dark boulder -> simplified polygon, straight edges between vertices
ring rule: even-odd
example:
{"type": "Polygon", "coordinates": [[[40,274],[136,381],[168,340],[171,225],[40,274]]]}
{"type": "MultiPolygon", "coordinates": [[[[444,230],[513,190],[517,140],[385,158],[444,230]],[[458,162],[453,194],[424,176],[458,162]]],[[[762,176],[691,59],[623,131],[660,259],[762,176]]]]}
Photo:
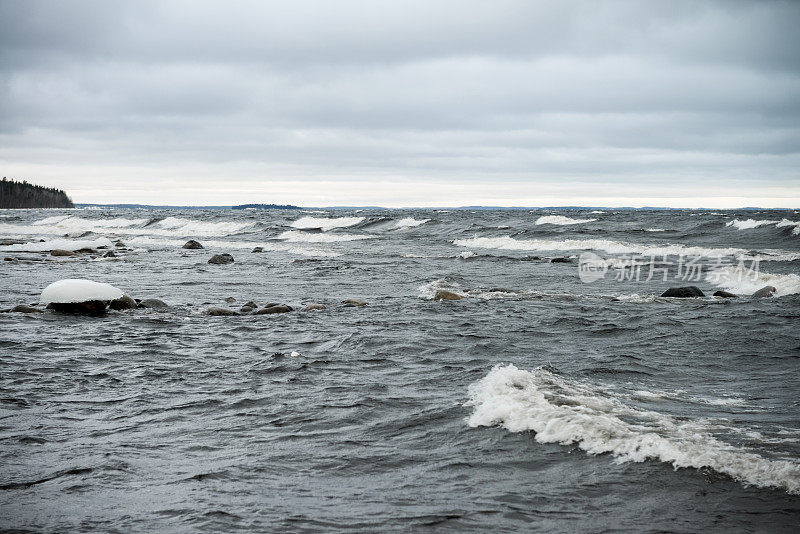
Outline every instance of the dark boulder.
{"type": "Polygon", "coordinates": [[[222,254],[217,254],[213,256],[208,261],[209,264],[216,264],[220,265],[233,263],[234,259],[231,254],[224,253],[222,254]]]}
{"type": "Polygon", "coordinates": [[[777,289],[773,286],[765,286],[752,294],[752,298],[766,298],[773,297],[777,289]]]}
{"type": "Polygon", "coordinates": [[[557,258],[553,258],[549,261],[552,263],[572,263],[572,259],[565,257],[555,257],[557,258]]]}
{"type": "Polygon", "coordinates": [[[52,256],[61,257],[72,257],[77,255],[74,252],[66,250],[60,249],[55,249],[50,252],[51,257],[52,256]]]}
{"type": "Polygon", "coordinates": [[[184,244],[182,248],[185,249],[202,249],[204,248],[198,241],[194,240],[189,240],[184,244]]]}
{"type": "Polygon", "coordinates": [[[76,252],[86,254],[96,254],[97,252],[96,250],[86,247],[88,248],[82,248],[77,250],[76,252]]]}
{"type": "Polygon", "coordinates": [[[285,313],[293,311],[293,309],[291,306],[283,304],[272,304],[274,305],[269,305],[260,310],[254,313],[257,315],[272,314],[285,313]]]}
{"type": "Polygon", "coordinates": [[[433,298],[433,299],[438,301],[443,300],[460,300],[466,297],[465,296],[451,291],[443,290],[437,290],[433,298]]]}
{"type": "Polygon", "coordinates": [[[212,307],[207,310],[207,315],[214,316],[231,316],[240,315],[236,311],[225,308],[216,307],[212,307]]]}
{"type": "Polygon", "coordinates": [[[169,306],[168,304],[163,301],[159,299],[145,299],[138,302],[138,308],[165,308],[169,306]]]}
{"type": "Polygon", "coordinates": [[[227,303],[232,303],[236,301],[237,300],[233,297],[227,297],[223,300],[227,303]]]}
{"type": "Polygon", "coordinates": [[[714,291],[713,296],[717,297],[728,298],[738,298],[738,295],[723,290],[719,290],[715,292],[714,291]]]}
{"type": "Polygon", "coordinates": [[[307,312],[310,311],[323,310],[327,307],[323,304],[315,302],[311,302],[311,303],[306,304],[302,310],[307,312]]]}
{"type": "Polygon", "coordinates": [[[685,286],[687,287],[670,288],[663,293],[661,297],[683,298],[687,298],[704,297],[705,295],[701,290],[695,286],[685,286]]]}
{"type": "Polygon", "coordinates": [[[18,263],[18,259],[11,257],[4,257],[4,259],[3,261],[7,262],[18,263]]]}
{"type": "Polygon", "coordinates": [[[342,301],[342,304],[347,307],[358,307],[367,306],[368,304],[365,300],[361,299],[358,299],[352,298],[350,299],[346,299],[342,301]]]}
{"type": "Polygon", "coordinates": [[[117,257],[116,253],[112,250],[108,250],[103,256],[105,258],[115,258],[117,257]]]}
{"type": "Polygon", "coordinates": [[[250,252],[255,253],[261,253],[263,252],[263,248],[261,247],[256,247],[250,252]]]}
{"type": "Polygon", "coordinates": [[[125,248],[127,246],[120,240],[118,240],[114,243],[115,247],[121,248],[125,248]]]}
{"type": "Polygon", "coordinates": [[[123,296],[117,299],[110,302],[109,307],[113,310],[117,310],[117,311],[137,308],[137,303],[130,295],[124,294],[123,296]]]}
{"type": "Polygon", "coordinates": [[[109,302],[110,301],[100,300],[89,300],[89,301],[70,303],[57,303],[53,302],[47,305],[47,308],[62,313],[96,316],[105,315],[109,302]]]}
{"type": "Polygon", "coordinates": [[[493,287],[495,288],[491,288],[487,291],[491,292],[508,293],[515,293],[517,292],[513,290],[500,287],[493,287]]]}

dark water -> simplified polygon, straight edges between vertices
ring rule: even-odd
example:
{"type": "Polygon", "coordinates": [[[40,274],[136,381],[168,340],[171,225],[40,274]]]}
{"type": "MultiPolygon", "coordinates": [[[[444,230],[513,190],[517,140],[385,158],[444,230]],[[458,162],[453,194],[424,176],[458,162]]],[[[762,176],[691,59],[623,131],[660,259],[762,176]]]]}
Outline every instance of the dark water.
{"type": "MultiPolygon", "coordinates": [[[[46,313],[0,315],[0,528],[40,531],[172,532],[199,531],[469,531],[796,532],[800,526],[800,276],[800,239],[797,212],[380,211],[311,213],[286,211],[29,211],[0,211],[0,236],[28,242],[0,247],[0,276],[0,308],[37,303],[42,289],[58,279],[81,278],[110,283],[137,298],[159,298],[171,305],[165,309],[141,309],[93,318],[46,313]],[[278,315],[211,317],[204,314],[209,305],[236,309],[247,301],[289,303],[296,311],[278,315]],[[581,283],[577,256],[586,249],[612,261],[603,280],[581,283]],[[667,269],[668,279],[624,279],[630,257],[667,269]],[[709,297],[683,300],[657,297],[669,286],[698,285],[709,297]],[[709,295],[721,287],[745,296],[766,285],[776,286],[776,298],[719,299],[709,295]],[[337,218],[341,227],[325,230],[289,226],[302,217],[337,218]],[[700,281],[679,278],[678,267],[698,255],[700,281]],[[85,246],[99,251],[61,258],[37,251],[85,246]],[[598,220],[566,225],[536,223],[542,215],[598,220]],[[448,289],[468,297],[451,303],[431,300],[436,289],[448,289]],[[219,251],[233,254],[233,265],[208,265],[207,259],[219,251]],[[341,307],[345,298],[364,298],[367,307],[341,307]],[[181,249],[188,237],[204,243],[204,250],[181,249]],[[311,301],[325,303],[325,311],[300,312],[311,301]],[[117,250],[117,258],[101,258],[105,245],[117,250]],[[572,263],[550,263],[554,257],[572,257],[572,263]]],[[[328,222],[303,219],[310,228],[328,222]]]]}

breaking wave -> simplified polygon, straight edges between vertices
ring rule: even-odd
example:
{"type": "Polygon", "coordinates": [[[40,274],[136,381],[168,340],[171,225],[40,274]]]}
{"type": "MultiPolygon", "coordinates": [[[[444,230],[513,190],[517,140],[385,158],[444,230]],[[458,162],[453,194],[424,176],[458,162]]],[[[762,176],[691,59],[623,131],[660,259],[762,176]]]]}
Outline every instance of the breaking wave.
{"type": "Polygon", "coordinates": [[[768,285],[776,288],[775,297],[800,293],[800,276],[796,274],[771,274],[763,272],[751,272],[740,267],[725,267],[709,272],[706,276],[706,281],[736,294],[749,295],[768,285]]]}
{"type": "Polygon", "coordinates": [[[328,218],[311,217],[305,216],[291,223],[291,227],[299,229],[318,229],[324,232],[336,228],[341,228],[353,226],[363,221],[365,217],[350,217],[328,218]]]}
{"type": "Polygon", "coordinates": [[[375,238],[376,236],[357,234],[333,234],[309,233],[298,231],[285,231],[276,238],[291,242],[312,243],[329,243],[355,241],[375,238]]]}
{"type": "Polygon", "coordinates": [[[76,251],[82,249],[94,249],[102,247],[108,248],[113,246],[112,242],[106,238],[98,238],[100,239],[88,240],[57,239],[41,242],[33,242],[29,243],[0,246],[0,251],[11,252],[45,252],[55,250],[61,250],[76,251]]]}
{"type": "Polygon", "coordinates": [[[254,226],[253,222],[237,222],[233,221],[211,222],[174,217],[169,217],[152,223],[147,219],[130,219],[124,218],[102,219],[89,219],[73,216],[56,216],[46,218],[28,225],[20,225],[4,224],[0,225],[0,233],[5,234],[30,235],[77,235],[88,232],[113,235],[154,235],[178,237],[217,236],[226,236],[242,232],[254,226]]]}
{"type": "Polygon", "coordinates": [[[537,225],[547,224],[560,225],[571,225],[592,222],[599,220],[595,218],[585,219],[572,218],[559,215],[549,215],[547,216],[542,216],[537,219],[535,223],[537,225]]]}
{"type": "Polygon", "coordinates": [[[770,220],[756,220],[752,219],[740,220],[735,219],[726,223],[726,227],[733,227],[740,230],[751,229],[757,228],[763,226],[770,225],[778,223],[778,221],[770,220]]]}
{"type": "Polygon", "coordinates": [[[589,454],[612,454],[618,463],[655,460],[671,464],[676,468],[710,468],[746,484],[762,487],[779,487],[791,493],[800,492],[800,465],[792,461],[768,459],[751,450],[733,446],[714,437],[708,424],[701,421],[688,421],[657,412],[641,410],[627,405],[611,394],[578,382],[568,380],[541,368],[529,372],[510,365],[496,365],[482,380],[469,386],[469,400],[465,405],[475,407],[467,422],[471,427],[499,425],[512,432],[534,431],[536,441],[543,443],[575,444],[589,454]]]}
{"type": "MultiPolygon", "coordinates": [[[[453,241],[454,245],[470,248],[481,248],[526,251],[560,251],[583,250],[599,250],[614,254],[637,254],[649,256],[677,255],[710,257],[731,256],[743,256],[752,257],[750,251],[738,248],[709,248],[676,244],[638,244],[627,242],[602,239],[587,239],[543,240],[539,239],[527,240],[518,240],[511,237],[477,237],[469,239],[458,239],[453,241]]],[[[763,260],[790,261],[800,258],[800,253],[781,251],[760,251],[758,257],[763,260]]]]}

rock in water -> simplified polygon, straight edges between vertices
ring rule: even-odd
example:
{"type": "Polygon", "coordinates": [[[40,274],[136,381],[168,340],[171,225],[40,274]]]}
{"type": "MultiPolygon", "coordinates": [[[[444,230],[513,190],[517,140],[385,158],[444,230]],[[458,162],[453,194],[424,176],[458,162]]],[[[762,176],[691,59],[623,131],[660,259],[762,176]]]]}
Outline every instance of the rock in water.
{"type": "Polygon", "coordinates": [[[236,301],[237,300],[233,297],[227,297],[223,300],[227,303],[232,303],[236,301]]]}
{"type": "Polygon", "coordinates": [[[306,304],[302,311],[306,311],[322,310],[326,309],[325,305],[324,305],[320,303],[313,302],[306,304]]]}
{"type": "Polygon", "coordinates": [[[460,300],[466,297],[451,291],[443,290],[437,290],[434,296],[433,300],[460,300]]]}
{"type": "Polygon", "coordinates": [[[19,313],[42,313],[42,310],[36,308],[31,306],[25,305],[18,305],[8,310],[4,310],[1,312],[6,313],[12,312],[19,313]]]}
{"type": "Polygon", "coordinates": [[[572,261],[570,258],[562,257],[551,258],[551,263],[572,263],[572,261]]]}
{"type": "Polygon", "coordinates": [[[261,247],[256,247],[250,252],[255,253],[261,253],[263,252],[263,248],[261,247]]]}
{"type": "Polygon", "coordinates": [[[145,299],[138,302],[138,308],[165,308],[170,306],[163,301],[159,299],[145,299]]]}
{"type": "Polygon", "coordinates": [[[713,296],[717,297],[728,298],[738,298],[738,295],[737,295],[723,290],[719,290],[715,292],[714,291],[713,296]]]}
{"type": "Polygon", "coordinates": [[[270,314],[285,313],[293,311],[293,309],[291,306],[283,304],[272,304],[254,313],[257,315],[270,314]]]}
{"type": "Polygon", "coordinates": [[[765,286],[752,294],[752,297],[757,298],[766,298],[773,297],[777,289],[773,286],[765,286]]]}
{"type": "Polygon", "coordinates": [[[110,308],[117,311],[137,308],[137,302],[131,297],[127,294],[125,294],[118,299],[112,300],[109,305],[110,308]]]}
{"type": "Polygon", "coordinates": [[[202,249],[204,248],[198,241],[194,240],[189,240],[184,244],[182,248],[185,249],[202,249]]]}
{"type": "Polygon", "coordinates": [[[258,304],[256,302],[252,301],[248,301],[240,308],[240,312],[245,313],[250,313],[254,311],[254,310],[258,308],[258,304]]]}
{"type": "Polygon", "coordinates": [[[66,279],[52,283],[43,290],[40,299],[41,303],[54,310],[66,313],[71,313],[91,315],[99,315],[103,314],[111,301],[123,297],[122,291],[109,284],[80,279],[66,279]]]}
{"type": "Polygon", "coordinates": [[[239,313],[233,310],[222,308],[216,307],[212,307],[207,310],[207,315],[214,316],[232,316],[239,315],[239,313]]]}
{"type": "Polygon", "coordinates": [[[368,304],[365,300],[361,299],[346,299],[342,301],[342,304],[347,307],[358,307],[367,306],[368,304]]]}
{"type": "Polygon", "coordinates": [[[208,261],[209,264],[229,264],[234,262],[234,258],[230,254],[224,253],[222,254],[217,254],[213,256],[208,261]]]}
{"type": "Polygon", "coordinates": [[[55,249],[50,252],[51,257],[52,256],[61,257],[72,257],[77,255],[74,252],[66,250],[60,249],[55,249]]]}
{"type": "Polygon", "coordinates": [[[670,288],[663,293],[661,297],[685,298],[704,297],[705,295],[701,290],[695,286],[685,286],[687,287],[670,288]]]}
{"type": "Polygon", "coordinates": [[[113,258],[117,257],[116,253],[112,250],[108,250],[103,256],[103,257],[108,258],[113,258]]]}

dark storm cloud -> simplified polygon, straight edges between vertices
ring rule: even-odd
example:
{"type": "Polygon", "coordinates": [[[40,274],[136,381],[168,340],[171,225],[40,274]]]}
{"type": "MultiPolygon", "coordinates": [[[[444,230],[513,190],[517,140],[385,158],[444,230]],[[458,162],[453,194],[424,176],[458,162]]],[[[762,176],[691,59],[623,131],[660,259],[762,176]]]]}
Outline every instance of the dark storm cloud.
{"type": "Polygon", "coordinates": [[[733,176],[745,176],[751,184],[798,184],[798,148],[800,144],[800,2],[291,2],[0,2],[0,161],[15,170],[27,164],[157,166],[246,164],[268,178],[272,168],[291,167],[296,175],[310,177],[332,170],[354,176],[411,175],[432,179],[552,180],[558,176],[660,185],[665,175],[687,183],[699,177],[722,185],[733,176]]]}

